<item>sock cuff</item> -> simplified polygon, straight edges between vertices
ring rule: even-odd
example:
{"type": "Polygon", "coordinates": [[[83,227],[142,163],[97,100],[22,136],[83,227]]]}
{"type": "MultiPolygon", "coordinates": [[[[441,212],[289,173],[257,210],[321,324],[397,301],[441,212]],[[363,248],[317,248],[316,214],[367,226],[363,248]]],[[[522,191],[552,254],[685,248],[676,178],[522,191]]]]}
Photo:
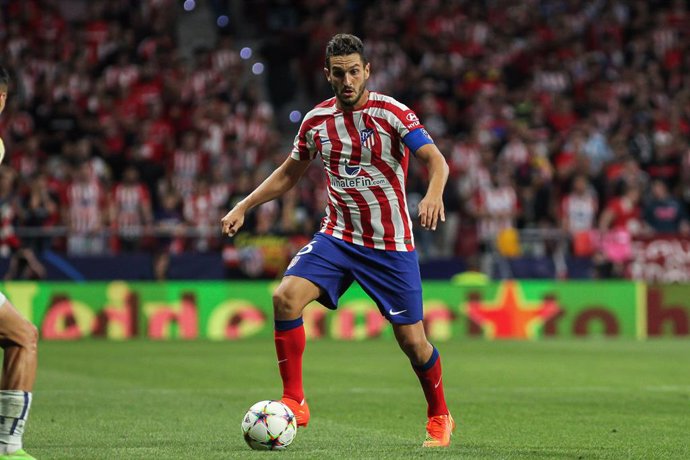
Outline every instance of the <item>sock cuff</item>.
{"type": "Polygon", "coordinates": [[[0,390],[0,397],[18,397],[23,398],[25,394],[28,394],[30,398],[32,393],[21,390],[0,390]]]}
{"type": "Polygon", "coordinates": [[[274,320],[274,327],[276,331],[280,331],[282,332],[291,330],[299,327],[303,325],[303,317],[298,318],[293,320],[274,320]]]}
{"type": "Polygon", "coordinates": [[[30,408],[32,397],[32,393],[19,390],[4,390],[0,392],[0,416],[5,417],[9,417],[17,419],[25,419],[30,408]]]}
{"type": "Polygon", "coordinates": [[[435,346],[432,345],[433,347],[432,355],[426,363],[420,366],[412,366],[418,371],[425,372],[432,368],[435,364],[439,357],[440,356],[438,351],[435,346]]]}

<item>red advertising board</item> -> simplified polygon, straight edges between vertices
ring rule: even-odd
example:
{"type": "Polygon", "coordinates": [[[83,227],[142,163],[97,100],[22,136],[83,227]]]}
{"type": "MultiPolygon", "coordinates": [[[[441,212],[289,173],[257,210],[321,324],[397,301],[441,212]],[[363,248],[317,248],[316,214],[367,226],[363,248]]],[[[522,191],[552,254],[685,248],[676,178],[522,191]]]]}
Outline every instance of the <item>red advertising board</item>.
{"type": "Polygon", "coordinates": [[[675,235],[634,238],[632,245],[632,257],[627,270],[629,278],[654,283],[667,283],[690,282],[690,237],[684,237],[675,235]]]}

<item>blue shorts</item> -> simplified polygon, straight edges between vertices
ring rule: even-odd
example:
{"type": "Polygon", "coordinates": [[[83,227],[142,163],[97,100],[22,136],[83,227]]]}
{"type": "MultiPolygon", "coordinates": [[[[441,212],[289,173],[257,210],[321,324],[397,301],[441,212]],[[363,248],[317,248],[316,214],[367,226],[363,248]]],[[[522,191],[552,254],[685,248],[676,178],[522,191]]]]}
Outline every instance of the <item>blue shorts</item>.
{"type": "Polygon", "coordinates": [[[422,291],[418,260],[416,251],[405,252],[379,250],[349,243],[323,233],[317,233],[312,240],[300,250],[291,262],[283,276],[295,276],[307,279],[321,288],[322,294],[317,301],[331,309],[336,309],[340,296],[349,288],[353,281],[357,281],[363,289],[376,303],[382,315],[394,324],[413,324],[423,319],[422,291]]]}

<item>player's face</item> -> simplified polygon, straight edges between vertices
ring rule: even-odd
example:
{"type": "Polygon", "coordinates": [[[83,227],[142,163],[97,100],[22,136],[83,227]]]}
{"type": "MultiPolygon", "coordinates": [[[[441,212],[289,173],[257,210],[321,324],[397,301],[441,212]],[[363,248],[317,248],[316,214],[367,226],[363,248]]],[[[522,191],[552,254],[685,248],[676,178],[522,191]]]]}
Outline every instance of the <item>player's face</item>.
{"type": "Polygon", "coordinates": [[[324,69],[327,79],[334,91],[336,97],[340,105],[344,108],[355,108],[361,102],[366,89],[366,82],[369,78],[370,68],[369,64],[364,64],[361,57],[357,52],[352,54],[343,56],[330,56],[330,68],[324,69]]]}

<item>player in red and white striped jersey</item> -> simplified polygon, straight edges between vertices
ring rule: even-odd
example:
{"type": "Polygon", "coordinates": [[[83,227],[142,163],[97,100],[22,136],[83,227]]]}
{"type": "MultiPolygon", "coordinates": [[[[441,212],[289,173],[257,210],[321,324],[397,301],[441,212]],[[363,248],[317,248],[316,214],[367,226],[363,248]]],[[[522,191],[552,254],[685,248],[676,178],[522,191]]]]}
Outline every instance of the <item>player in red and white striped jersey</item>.
{"type": "Polygon", "coordinates": [[[404,191],[410,151],[402,139],[414,129],[427,136],[416,114],[393,98],[370,91],[361,108],[347,112],[338,107],[336,97],[325,101],[307,114],[296,138],[291,158],[298,161],[312,160],[320,153],[326,170],[329,199],[321,231],[348,242],[373,248],[400,251],[411,251],[414,247],[411,218],[408,213],[404,191]]]}
{"type": "Polygon", "coordinates": [[[412,232],[413,222],[407,210],[405,191],[406,174],[411,155],[425,164],[429,171],[429,186],[426,194],[419,204],[418,213],[423,228],[435,230],[439,221],[445,221],[442,193],[448,176],[448,167],[444,158],[414,112],[393,98],[365,89],[370,70],[360,38],[341,33],[331,38],[326,50],[325,75],[336,96],[318,105],[306,115],[298,132],[290,157],[250,195],[235,206],[221,221],[224,233],[233,236],[242,225],[247,211],[282,195],[295,185],[317,154],[322,158],[327,179],[328,203],[320,231],[294,258],[274,294],[275,338],[278,362],[283,383],[283,401],[294,411],[300,426],[306,426],[310,417],[302,386],[302,357],[305,341],[302,312],[306,305],[315,300],[335,310],[339,298],[355,279],[376,303],[382,315],[390,321],[401,348],[408,356],[418,376],[428,403],[427,447],[448,446],[455,425],[446,405],[441,378],[441,362],[438,351],[426,338],[422,321],[421,282],[412,232]]]}

